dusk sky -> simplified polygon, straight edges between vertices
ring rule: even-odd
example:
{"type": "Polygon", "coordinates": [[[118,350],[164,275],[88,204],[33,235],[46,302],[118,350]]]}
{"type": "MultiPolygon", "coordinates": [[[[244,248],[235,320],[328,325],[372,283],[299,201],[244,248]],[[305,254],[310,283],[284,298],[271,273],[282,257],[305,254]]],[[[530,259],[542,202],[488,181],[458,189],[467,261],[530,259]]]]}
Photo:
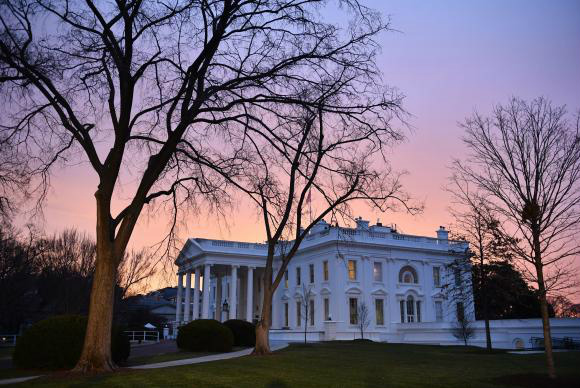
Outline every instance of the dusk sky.
{"type": "MultiPolygon", "coordinates": [[[[405,108],[411,115],[412,130],[408,134],[408,140],[393,151],[391,158],[394,168],[410,173],[404,180],[405,188],[416,198],[425,202],[425,212],[418,216],[399,214],[375,214],[363,208],[356,214],[375,222],[379,217],[384,224],[396,223],[402,232],[434,236],[439,225],[447,225],[451,222],[447,210],[449,199],[444,190],[450,161],[466,152],[460,140],[462,131],[457,124],[476,110],[486,114],[496,103],[505,103],[512,95],[528,99],[544,95],[558,105],[566,104],[572,113],[580,108],[580,1],[439,1],[435,2],[413,1],[369,1],[368,5],[391,17],[393,31],[381,37],[382,49],[380,64],[388,84],[397,88],[405,95],[405,108]]],[[[45,211],[45,230],[51,232],[73,226],[94,236],[95,223],[93,194],[96,189],[96,175],[84,164],[55,172],[52,189],[45,211]]],[[[262,241],[264,236],[259,219],[246,205],[231,211],[227,225],[217,223],[212,215],[191,217],[181,237],[201,237],[250,241],[262,241]]],[[[132,247],[142,247],[159,241],[166,231],[167,219],[162,213],[150,218],[145,213],[131,240],[132,247]]],[[[130,182],[125,182],[127,197],[132,192],[130,182]]]]}

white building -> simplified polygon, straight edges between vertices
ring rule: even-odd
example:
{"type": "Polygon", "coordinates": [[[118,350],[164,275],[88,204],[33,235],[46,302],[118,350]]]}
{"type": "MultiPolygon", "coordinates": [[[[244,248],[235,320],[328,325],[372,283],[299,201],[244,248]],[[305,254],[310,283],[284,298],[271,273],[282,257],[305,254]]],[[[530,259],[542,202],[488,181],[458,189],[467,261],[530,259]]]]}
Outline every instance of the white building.
{"type": "MultiPolygon", "coordinates": [[[[461,284],[462,278],[448,266],[467,251],[467,242],[449,240],[447,231],[441,226],[434,238],[402,234],[380,224],[369,226],[369,222],[358,218],[356,228],[334,227],[323,221],[313,228],[290,263],[284,278],[274,295],[272,316],[271,339],[298,340],[304,337],[303,292],[305,287],[310,288],[308,334],[310,341],[360,338],[357,311],[363,303],[369,311],[369,323],[364,336],[378,341],[446,344],[460,343],[451,333],[462,305],[471,305],[472,295],[468,294],[466,302],[450,299],[444,291],[446,284],[461,284]]],[[[259,319],[263,294],[261,287],[265,265],[266,245],[252,243],[195,238],[188,239],[176,262],[179,269],[177,304],[176,320],[178,324],[199,318],[211,318],[223,321],[234,318],[255,321],[259,319]]],[[[529,346],[530,337],[542,335],[540,320],[511,320],[494,322],[494,342],[501,347],[529,346]]],[[[576,322],[568,324],[561,322],[555,326],[563,328],[560,334],[580,337],[580,325],[576,322]]],[[[474,344],[483,345],[485,340],[482,322],[476,322],[474,344]]],[[[473,319],[473,309],[462,309],[469,318],[473,319]]],[[[275,261],[274,266],[275,273],[280,264],[275,261]]]]}

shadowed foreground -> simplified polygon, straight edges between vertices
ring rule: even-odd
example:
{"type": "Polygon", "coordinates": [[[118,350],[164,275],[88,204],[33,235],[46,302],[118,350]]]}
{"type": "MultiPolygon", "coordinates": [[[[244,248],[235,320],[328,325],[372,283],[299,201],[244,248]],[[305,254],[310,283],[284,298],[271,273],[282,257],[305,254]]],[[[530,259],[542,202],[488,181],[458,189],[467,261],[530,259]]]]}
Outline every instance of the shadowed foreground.
{"type": "MultiPolygon", "coordinates": [[[[270,356],[260,357],[250,356],[231,360],[146,371],[131,371],[125,370],[115,373],[82,378],[67,376],[56,376],[25,383],[27,387],[176,387],[286,388],[359,387],[371,388],[388,387],[445,387],[449,388],[506,387],[541,387],[542,375],[545,370],[544,354],[518,355],[496,352],[488,355],[483,349],[475,348],[387,344],[363,342],[334,342],[310,345],[293,345],[270,356]]],[[[580,385],[580,352],[556,353],[556,363],[561,380],[555,386],[575,387],[580,385]]]]}

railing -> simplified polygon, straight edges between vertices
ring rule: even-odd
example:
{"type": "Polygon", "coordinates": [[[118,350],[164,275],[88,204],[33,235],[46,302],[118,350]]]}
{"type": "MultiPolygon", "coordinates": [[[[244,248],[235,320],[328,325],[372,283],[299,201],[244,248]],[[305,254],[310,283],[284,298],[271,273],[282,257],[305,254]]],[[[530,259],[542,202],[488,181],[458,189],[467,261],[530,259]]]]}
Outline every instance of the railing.
{"type": "Polygon", "coordinates": [[[136,342],[140,343],[145,342],[159,342],[159,332],[157,331],[126,331],[124,332],[128,335],[131,342],[136,342]]]}
{"type": "MultiPolygon", "coordinates": [[[[555,349],[580,349],[580,338],[566,337],[561,338],[557,337],[552,337],[552,347],[555,349]]],[[[545,349],[544,339],[543,337],[531,337],[530,341],[532,349],[545,349]]]]}
{"type": "Polygon", "coordinates": [[[16,341],[18,336],[17,334],[0,334],[0,346],[7,346],[7,347],[16,345],[16,341]]]}

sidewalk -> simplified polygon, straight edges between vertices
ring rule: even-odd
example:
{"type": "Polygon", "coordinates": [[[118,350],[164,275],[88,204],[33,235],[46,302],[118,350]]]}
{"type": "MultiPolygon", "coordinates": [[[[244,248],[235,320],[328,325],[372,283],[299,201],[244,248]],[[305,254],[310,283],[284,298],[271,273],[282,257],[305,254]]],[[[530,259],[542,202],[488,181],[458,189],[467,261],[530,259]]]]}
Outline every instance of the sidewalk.
{"type": "MultiPolygon", "coordinates": [[[[153,369],[185,365],[195,364],[214,361],[230,359],[245,356],[251,354],[253,348],[248,348],[236,352],[224,353],[187,359],[176,360],[158,363],[141,365],[129,367],[129,369],[153,369]]],[[[277,342],[271,344],[271,350],[276,351],[284,348],[288,346],[288,342],[277,342]]]]}
{"type": "MultiPolygon", "coordinates": [[[[126,369],[154,369],[193,364],[236,358],[251,354],[253,348],[248,348],[243,350],[234,352],[224,353],[194,358],[177,360],[158,363],[141,365],[129,367],[126,369]]],[[[27,381],[38,378],[43,376],[30,376],[26,377],[23,377],[0,380],[0,385],[14,384],[27,381]]],[[[287,342],[271,341],[271,350],[276,351],[284,348],[288,346],[287,342]]]]}

